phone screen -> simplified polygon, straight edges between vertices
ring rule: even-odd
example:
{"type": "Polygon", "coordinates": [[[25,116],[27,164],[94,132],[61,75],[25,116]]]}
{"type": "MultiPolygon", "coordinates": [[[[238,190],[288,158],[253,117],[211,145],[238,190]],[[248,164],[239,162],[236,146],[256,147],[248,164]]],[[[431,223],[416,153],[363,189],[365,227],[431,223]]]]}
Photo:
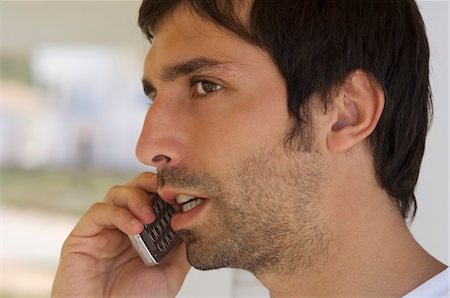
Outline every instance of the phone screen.
{"type": "Polygon", "coordinates": [[[153,223],[145,225],[144,230],[139,234],[129,236],[132,244],[146,265],[151,266],[159,264],[182,239],[171,229],[171,218],[175,211],[172,206],[161,199],[158,194],[153,194],[152,201],[153,208],[156,218],[153,223]]]}

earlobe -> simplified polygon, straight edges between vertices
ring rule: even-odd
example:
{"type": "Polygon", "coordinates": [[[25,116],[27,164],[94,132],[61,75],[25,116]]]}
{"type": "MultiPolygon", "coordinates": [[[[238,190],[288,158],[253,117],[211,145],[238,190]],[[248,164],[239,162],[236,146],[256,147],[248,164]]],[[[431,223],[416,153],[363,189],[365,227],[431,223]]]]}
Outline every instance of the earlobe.
{"type": "Polygon", "coordinates": [[[334,99],[331,111],[330,126],[327,139],[327,144],[329,149],[336,152],[343,152],[348,150],[368,137],[374,130],[381,116],[384,105],[384,95],[380,86],[371,79],[368,74],[361,70],[356,70],[348,75],[346,82],[339,90],[338,95],[334,99]]]}

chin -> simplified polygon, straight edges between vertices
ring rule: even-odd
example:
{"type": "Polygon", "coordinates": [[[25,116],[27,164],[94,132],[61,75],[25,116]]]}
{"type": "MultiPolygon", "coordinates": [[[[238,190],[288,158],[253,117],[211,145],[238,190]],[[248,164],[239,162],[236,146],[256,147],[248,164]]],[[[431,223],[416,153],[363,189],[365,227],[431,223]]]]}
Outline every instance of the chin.
{"type": "Polygon", "coordinates": [[[205,241],[200,241],[199,240],[192,242],[186,242],[187,251],[186,251],[188,262],[195,268],[199,270],[210,270],[224,268],[236,268],[236,259],[234,258],[232,253],[229,253],[229,250],[216,241],[208,241],[208,243],[205,241]]]}

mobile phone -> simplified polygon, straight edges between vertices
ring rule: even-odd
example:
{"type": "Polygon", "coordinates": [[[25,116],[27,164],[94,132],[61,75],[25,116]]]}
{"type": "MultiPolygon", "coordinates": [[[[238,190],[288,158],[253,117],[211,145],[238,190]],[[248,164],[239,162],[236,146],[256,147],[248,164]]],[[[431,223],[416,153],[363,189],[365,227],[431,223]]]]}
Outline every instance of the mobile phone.
{"type": "Polygon", "coordinates": [[[133,235],[129,235],[132,244],[146,265],[151,266],[159,264],[177,245],[182,240],[171,228],[171,220],[172,216],[175,212],[175,210],[172,206],[161,199],[158,194],[154,193],[152,197],[152,205],[156,218],[153,223],[144,225],[144,230],[139,234],[133,235]]]}

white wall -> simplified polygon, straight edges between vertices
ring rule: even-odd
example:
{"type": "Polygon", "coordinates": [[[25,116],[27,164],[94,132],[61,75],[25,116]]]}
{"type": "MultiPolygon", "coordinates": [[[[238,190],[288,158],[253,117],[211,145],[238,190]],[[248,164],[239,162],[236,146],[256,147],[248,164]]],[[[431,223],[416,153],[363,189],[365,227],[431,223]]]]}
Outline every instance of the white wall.
{"type": "Polygon", "coordinates": [[[416,217],[411,226],[411,230],[416,239],[433,255],[444,263],[448,264],[448,219],[449,211],[448,207],[449,191],[449,128],[448,124],[449,108],[448,102],[449,98],[449,66],[448,62],[449,50],[449,28],[448,24],[449,10],[449,3],[445,1],[423,1],[418,3],[426,25],[431,51],[431,84],[434,102],[434,119],[428,135],[424,158],[417,188],[418,211],[416,217]]]}

